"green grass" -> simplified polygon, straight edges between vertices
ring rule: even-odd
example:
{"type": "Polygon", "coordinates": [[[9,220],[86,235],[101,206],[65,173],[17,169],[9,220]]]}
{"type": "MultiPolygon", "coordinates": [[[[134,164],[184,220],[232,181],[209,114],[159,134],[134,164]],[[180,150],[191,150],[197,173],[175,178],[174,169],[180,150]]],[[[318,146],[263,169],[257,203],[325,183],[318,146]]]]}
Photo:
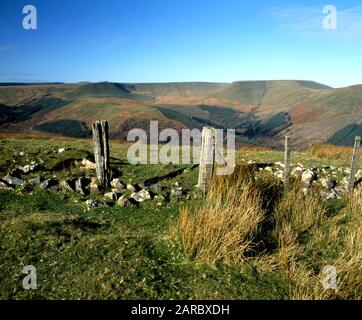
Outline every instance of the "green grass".
{"type": "Polygon", "coordinates": [[[77,138],[82,138],[91,136],[91,130],[86,128],[84,124],[79,121],[75,120],[67,119],[61,119],[63,120],[58,120],[42,123],[35,126],[34,125],[34,129],[40,131],[48,133],[59,134],[65,136],[77,138]]]}
{"type": "MultiPolygon", "coordinates": [[[[35,189],[30,193],[23,193],[19,187],[16,191],[0,190],[0,299],[291,299],[290,282],[282,272],[262,272],[251,263],[243,266],[232,263],[218,263],[213,266],[205,264],[194,264],[184,253],[178,241],[169,234],[169,226],[177,221],[180,208],[187,206],[201,206],[201,199],[171,201],[160,207],[154,200],[142,203],[138,208],[126,208],[112,207],[87,211],[84,204],[85,198],[75,193],[57,193],[35,189]],[[22,285],[22,270],[25,265],[33,265],[37,268],[38,290],[23,290],[22,285]]],[[[18,164],[25,165],[31,160],[43,159],[45,166],[40,170],[47,176],[54,174],[51,169],[55,164],[68,159],[81,159],[90,155],[92,151],[91,141],[3,140],[0,143],[0,174],[5,175],[8,169],[18,164]],[[67,147],[68,151],[57,153],[60,147],[67,147]],[[25,152],[22,157],[18,152],[25,152]]],[[[126,163],[127,145],[111,143],[111,165],[115,175],[119,175],[124,182],[139,183],[150,177],[162,176],[188,166],[178,165],[130,165],[126,163]]],[[[237,154],[238,161],[243,158],[261,162],[279,161],[283,158],[280,152],[260,152],[243,150],[237,154]]],[[[197,168],[180,176],[161,182],[165,186],[174,184],[177,180],[187,190],[192,190],[197,180],[197,168]]],[[[305,165],[340,164],[341,162],[312,158],[304,154],[293,153],[293,162],[302,161],[305,165]]],[[[55,172],[59,178],[79,174],[78,168],[72,167],[55,172]]],[[[330,205],[329,212],[332,217],[344,205],[339,202],[330,205]]],[[[96,172],[87,172],[93,177],[96,172]]]]}
{"type": "Polygon", "coordinates": [[[221,265],[215,268],[208,266],[195,266],[186,260],[178,246],[168,237],[168,224],[177,217],[179,204],[173,203],[161,209],[152,203],[145,204],[137,209],[126,209],[112,208],[87,212],[74,198],[45,191],[39,191],[30,196],[14,196],[13,192],[0,191],[1,213],[0,237],[2,245],[1,256],[0,299],[190,299],[251,299],[278,299],[287,297],[287,292],[276,275],[268,275],[260,276],[252,270],[241,270],[236,266],[221,265]],[[38,289],[29,291],[22,288],[21,284],[24,276],[21,271],[24,266],[30,264],[37,267],[38,289]]]}

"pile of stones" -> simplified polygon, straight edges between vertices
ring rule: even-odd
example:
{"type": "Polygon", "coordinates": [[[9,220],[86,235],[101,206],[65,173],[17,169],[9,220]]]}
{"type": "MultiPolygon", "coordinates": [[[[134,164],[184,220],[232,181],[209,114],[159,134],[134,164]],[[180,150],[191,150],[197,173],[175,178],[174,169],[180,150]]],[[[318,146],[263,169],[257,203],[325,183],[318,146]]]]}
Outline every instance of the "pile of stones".
{"type": "MultiPolygon", "coordinates": [[[[42,190],[59,191],[70,193],[74,192],[83,196],[96,195],[96,199],[89,199],[85,201],[87,209],[103,207],[107,207],[113,204],[120,206],[118,207],[136,206],[145,201],[155,200],[156,204],[161,206],[171,198],[178,199],[184,198],[189,199],[188,195],[178,181],[175,185],[167,188],[159,183],[146,185],[145,183],[133,184],[128,184],[124,183],[118,178],[113,179],[110,183],[110,187],[107,191],[103,191],[96,177],[91,177],[83,176],[75,178],[58,179],[55,174],[51,178],[43,179],[39,176],[26,179],[21,177],[36,170],[39,164],[34,162],[23,167],[17,167],[0,179],[0,189],[11,190],[19,190],[22,192],[32,191],[36,185],[42,190]]],[[[82,162],[74,162],[77,166],[83,169],[95,169],[95,163],[83,158],[82,162]]],[[[64,152],[64,149],[59,149],[59,152],[64,152]]]]}
{"type": "MultiPolygon", "coordinates": [[[[321,196],[323,200],[327,200],[341,197],[348,192],[350,169],[348,168],[338,168],[326,165],[320,168],[314,167],[309,168],[305,167],[300,163],[291,168],[290,174],[293,178],[300,179],[304,193],[308,192],[309,189],[314,188],[319,188],[321,196]]],[[[259,171],[266,171],[271,173],[281,180],[283,180],[283,174],[284,164],[280,162],[277,162],[269,166],[259,168],[259,171]]],[[[358,170],[355,176],[355,184],[357,188],[362,188],[362,170],[358,170]]]]}

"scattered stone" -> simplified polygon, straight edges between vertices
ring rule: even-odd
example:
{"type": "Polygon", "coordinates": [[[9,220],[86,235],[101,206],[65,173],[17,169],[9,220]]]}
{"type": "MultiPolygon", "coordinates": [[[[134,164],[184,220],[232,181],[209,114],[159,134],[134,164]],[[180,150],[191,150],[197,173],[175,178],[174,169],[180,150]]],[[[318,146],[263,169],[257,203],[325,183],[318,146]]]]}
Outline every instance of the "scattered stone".
{"type": "Polygon", "coordinates": [[[161,195],[156,195],[154,198],[154,199],[156,202],[156,204],[160,206],[164,204],[165,201],[165,197],[161,195]]]}
{"type": "Polygon", "coordinates": [[[2,181],[0,181],[0,190],[12,190],[12,189],[6,182],[2,181]]]}
{"type": "Polygon", "coordinates": [[[103,201],[97,200],[92,200],[90,199],[86,201],[87,209],[89,210],[98,208],[107,207],[109,206],[103,201]]]}
{"type": "Polygon", "coordinates": [[[131,184],[127,184],[127,188],[126,186],[127,190],[128,190],[133,193],[137,191],[136,190],[135,186],[134,186],[131,184]]]}
{"type": "Polygon", "coordinates": [[[304,170],[303,167],[299,166],[297,167],[296,167],[291,171],[291,175],[296,178],[298,178],[302,176],[304,170]]]}
{"type": "Polygon", "coordinates": [[[322,191],[320,195],[321,195],[322,199],[325,201],[336,198],[339,198],[338,194],[333,190],[329,190],[331,191],[322,191]]]}
{"type": "Polygon", "coordinates": [[[87,180],[84,178],[81,177],[79,178],[75,181],[75,190],[76,192],[81,194],[84,195],[86,194],[86,188],[87,180]]]}
{"type": "Polygon", "coordinates": [[[146,190],[144,190],[144,189],[140,191],[136,193],[137,192],[133,192],[131,195],[131,198],[138,202],[143,202],[143,201],[151,199],[151,197],[150,193],[146,190]]]}
{"type": "Polygon", "coordinates": [[[340,182],[340,186],[343,186],[344,188],[348,189],[349,183],[349,179],[346,177],[344,177],[340,182]]]}
{"type": "Polygon", "coordinates": [[[313,181],[317,179],[317,175],[316,175],[315,171],[308,169],[302,173],[301,180],[304,186],[309,187],[313,181]]]}
{"type": "Polygon", "coordinates": [[[98,181],[98,179],[94,177],[91,180],[91,182],[88,187],[90,192],[90,193],[94,194],[99,193],[100,189],[98,181]]]}
{"type": "Polygon", "coordinates": [[[125,189],[125,185],[121,183],[120,179],[118,178],[114,179],[110,182],[111,186],[114,190],[118,190],[120,191],[125,189]]]}
{"type": "Polygon", "coordinates": [[[31,185],[35,186],[33,185],[40,185],[41,183],[40,177],[34,177],[36,178],[29,179],[28,183],[29,182],[31,185]]]}
{"type": "Polygon", "coordinates": [[[47,189],[49,187],[50,181],[48,178],[47,180],[43,181],[44,182],[40,183],[39,187],[43,190],[47,189]]]}
{"type": "Polygon", "coordinates": [[[113,192],[108,192],[103,195],[113,201],[116,201],[119,197],[119,193],[112,191],[113,192]]]}
{"type": "Polygon", "coordinates": [[[32,164],[30,165],[26,165],[22,167],[20,166],[17,168],[20,170],[24,173],[28,173],[35,170],[37,166],[36,164],[32,164]]]}
{"type": "Polygon", "coordinates": [[[356,179],[358,180],[362,179],[362,170],[360,170],[362,169],[358,170],[355,176],[356,179]]]}
{"type": "Polygon", "coordinates": [[[176,197],[178,198],[182,196],[183,192],[182,187],[175,187],[177,188],[172,188],[171,191],[171,196],[176,197]]]}
{"type": "Polygon", "coordinates": [[[83,159],[81,163],[82,167],[85,169],[91,170],[95,170],[96,168],[96,164],[86,159],[83,159]]]}
{"type": "Polygon", "coordinates": [[[120,207],[124,207],[131,206],[132,204],[130,200],[123,196],[121,196],[117,201],[117,205],[120,207]]]}
{"type": "Polygon", "coordinates": [[[325,177],[327,178],[321,178],[320,181],[323,187],[329,189],[334,189],[337,184],[337,182],[329,177],[325,177]]]}
{"type": "Polygon", "coordinates": [[[52,184],[48,189],[51,191],[56,192],[59,190],[59,186],[56,182],[53,186],[52,184]]]}
{"type": "Polygon", "coordinates": [[[151,185],[150,189],[153,193],[157,194],[161,193],[163,189],[161,185],[158,183],[151,185]]]}
{"type": "Polygon", "coordinates": [[[24,183],[24,180],[21,179],[13,176],[9,174],[8,174],[2,179],[5,181],[10,185],[16,186],[21,185],[25,184],[24,183]]]}
{"type": "Polygon", "coordinates": [[[274,174],[278,179],[283,180],[284,175],[283,170],[279,170],[274,173],[274,174]]]}
{"type": "Polygon", "coordinates": [[[59,148],[58,151],[58,153],[62,153],[66,151],[66,148],[59,148]]]}
{"type": "Polygon", "coordinates": [[[74,192],[75,190],[76,189],[72,187],[73,183],[72,181],[68,179],[69,180],[62,180],[60,183],[60,187],[61,187],[63,191],[70,192],[74,192]]]}

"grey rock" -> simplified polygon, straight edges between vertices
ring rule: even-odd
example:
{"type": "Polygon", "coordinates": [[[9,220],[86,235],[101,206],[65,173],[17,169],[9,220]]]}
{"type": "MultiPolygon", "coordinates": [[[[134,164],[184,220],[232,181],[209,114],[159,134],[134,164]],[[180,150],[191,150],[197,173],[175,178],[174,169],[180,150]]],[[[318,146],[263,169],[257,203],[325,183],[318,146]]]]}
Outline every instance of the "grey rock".
{"type": "Polygon", "coordinates": [[[92,177],[91,181],[88,187],[90,191],[90,193],[95,194],[99,193],[100,189],[100,188],[97,178],[92,177]]]}
{"type": "Polygon", "coordinates": [[[305,187],[309,187],[312,183],[314,181],[317,179],[317,176],[314,170],[312,169],[313,170],[308,169],[302,173],[301,180],[303,184],[305,187]]]}
{"type": "Polygon", "coordinates": [[[334,180],[329,177],[325,177],[327,178],[321,178],[320,181],[323,187],[329,189],[333,189],[336,185],[337,184],[335,180],[334,180]]]}
{"type": "Polygon", "coordinates": [[[120,207],[125,207],[130,206],[133,204],[130,201],[130,200],[123,196],[121,196],[117,201],[117,205],[120,207]]]}
{"type": "Polygon", "coordinates": [[[163,188],[162,187],[159,183],[157,183],[152,185],[151,185],[150,189],[153,193],[157,194],[161,193],[163,188]]]}
{"type": "Polygon", "coordinates": [[[119,190],[120,191],[125,189],[125,185],[121,183],[120,179],[118,178],[114,179],[113,179],[110,184],[111,184],[112,189],[117,190],[119,190]]]}
{"type": "Polygon", "coordinates": [[[171,191],[171,196],[176,197],[178,198],[182,196],[183,192],[183,191],[182,187],[175,187],[177,188],[172,188],[171,191]]]}
{"type": "Polygon", "coordinates": [[[29,179],[29,180],[28,182],[32,185],[40,185],[41,183],[40,177],[34,177],[36,178],[29,179]]]}
{"type": "Polygon", "coordinates": [[[291,172],[291,176],[295,177],[297,178],[302,176],[304,169],[302,167],[298,166],[299,167],[295,167],[291,172]]]}
{"type": "Polygon", "coordinates": [[[73,189],[73,183],[72,181],[68,179],[69,180],[61,180],[60,184],[60,188],[61,187],[63,191],[68,192],[74,192],[75,190],[75,185],[73,189]]]}
{"type": "Polygon", "coordinates": [[[127,184],[127,190],[128,190],[133,193],[137,191],[136,190],[135,186],[131,184],[127,184]]]}
{"type": "Polygon", "coordinates": [[[16,186],[21,185],[25,184],[24,183],[24,180],[21,179],[13,176],[9,174],[7,174],[4,178],[3,176],[3,180],[9,184],[10,185],[16,186]]]}
{"type": "Polygon", "coordinates": [[[362,169],[358,170],[355,176],[356,179],[358,180],[362,179],[362,170],[360,170],[362,169]]]}
{"type": "Polygon", "coordinates": [[[89,210],[99,208],[109,207],[108,206],[105,202],[98,200],[92,200],[90,199],[86,201],[87,209],[89,210]]]}
{"type": "Polygon", "coordinates": [[[51,185],[48,189],[51,191],[56,192],[58,191],[60,187],[59,188],[59,184],[56,183],[56,184],[51,185]]]}
{"type": "Polygon", "coordinates": [[[40,183],[39,187],[43,190],[47,189],[49,187],[50,181],[48,178],[47,180],[43,181],[44,182],[40,183]]]}
{"type": "Polygon", "coordinates": [[[86,191],[87,180],[85,178],[81,177],[75,181],[75,191],[80,194],[85,195],[86,193],[85,189],[86,191]]]}
{"type": "Polygon", "coordinates": [[[81,163],[82,167],[85,169],[91,170],[95,170],[96,168],[96,164],[86,159],[83,159],[81,163]]]}
{"type": "Polygon", "coordinates": [[[144,189],[140,191],[136,193],[137,192],[132,193],[131,198],[138,202],[143,202],[143,201],[151,199],[151,197],[150,193],[146,190],[145,191],[144,189]]]}
{"type": "Polygon", "coordinates": [[[36,164],[32,164],[30,165],[26,165],[22,167],[20,166],[17,168],[20,170],[24,173],[28,173],[35,170],[37,166],[36,164]]]}
{"type": "Polygon", "coordinates": [[[154,198],[154,199],[156,202],[156,204],[160,206],[164,204],[165,201],[165,197],[161,195],[156,195],[154,198]]]}
{"type": "Polygon", "coordinates": [[[110,199],[111,200],[115,201],[119,198],[120,194],[117,192],[115,192],[111,191],[113,192],[108,192],[104,194],[105,197],[110,199]]]}
{"type": "Polygon", "coordinates": [[[338,194],[333,190],[329,190],[331,191],[322,191],[321,194],[322,199],[325,201],[336,198],[339,198],[338,194]]]}
{"type": "Polygon", "coordinates": [[[0,190],[12,190],[12,189],[6,182],[2,181],[0,181],[0,190]]]}

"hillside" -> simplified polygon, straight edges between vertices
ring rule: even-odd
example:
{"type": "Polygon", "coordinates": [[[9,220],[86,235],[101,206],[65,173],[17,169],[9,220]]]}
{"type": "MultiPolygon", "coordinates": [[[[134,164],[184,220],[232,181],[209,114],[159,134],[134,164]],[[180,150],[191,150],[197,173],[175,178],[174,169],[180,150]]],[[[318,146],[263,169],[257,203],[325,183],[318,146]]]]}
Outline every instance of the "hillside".
{"type": "Polygon", "coordinates": [[[116,83],[108,82],[67,84],[59,83],[37,84],[0,84],[0,131],[23,131],[27,132],[40,131],[78,137],[84,137],[90,135],[90,126],[93,121],[106,118],[110,123],[111,138],[125,139],[128,130],[135,127],[147,129],[149,120],[159,120],[161,128],[171,127],[180,130],[184,128],[202,128],[205,124],[220,128],[235,128],[239,142],[266,145],[277,148],[281,146],[283,136],[288,132],[293,138],[295,149],[303,149],[313,144],[326,142],[341,145],[350,145],[351,134],[359,133],[362,120],[362,86],[358,85],[345,88],[336,89],[311,81],[278,80],[274,81],[238,81],[231,83],[188,82],[180,83],[116,83]]]}

